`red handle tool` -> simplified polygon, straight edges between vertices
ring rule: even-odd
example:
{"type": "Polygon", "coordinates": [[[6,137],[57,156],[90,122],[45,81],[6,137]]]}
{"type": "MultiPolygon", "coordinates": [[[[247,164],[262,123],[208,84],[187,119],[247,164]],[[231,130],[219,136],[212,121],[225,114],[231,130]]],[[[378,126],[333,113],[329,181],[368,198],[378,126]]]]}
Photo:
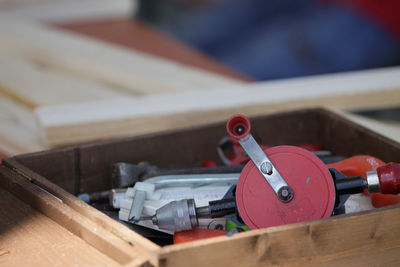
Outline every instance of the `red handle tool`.
{"type": "Polygon", "coordinates": [[[250,133],[250,121],[245,117],[237,114],[229,120],[226,126],[228,134],[237,140],[251,159],[244,168],[237,183],[236,194],[236,201],[238,210],[242,219],[251,229],[267,227],[321,218],[331,216],[335,203],[335,185],[328,168],[319,158],[312,153],[302,148],[291,146],[278,146],[262,150],[254,140],[250,133]],[[284,196],[291,196],[286,200],[284,196]]]}
{"type": "MultiPolygon", "coordinates": [[[[312,153],[302,148],[290,146],[279,146],[262,150],[250,133],[250,122],[245,116],[236,115],[229,120],[226,126],[227,131],[230,136],[237,140],[251,159],[244,168],[239,178],[236,190],[236,200],[239,213],[245,223],[252,229],[322,218],[330,216],[335,204],[335,185],[328,167],[334,167],[334,163],[327,167],[322,161],[312,153]],[[292,197],[286,200],[282,198],[282,192],[292,197]]],[[[367,172],[367,181],[362,183],[372,192],[395,193],[400,192],[399,164],[389,164],[378,168],[377,171],[367,172]]],[[[354,170],[343,162],[341,167],[339,162],[336,167],[349,175],[354,170]]],[[[376,161],[377,168],[383,162],[376,161]]]]}
{"type": "MultiPolygon", "coordinates": [[[[361,176],[366,179],[366,173],[379,169],[379,172],[381,175],[388,172],[383,171],[390,168],[388,167],[384,167],[386,163],[379,159],[371,156],[363,155],[357,155],[349,158],[338,162],[326,165],[330,168],[334,168],[349,177],[356,176],[361,176]]],[[[400,203],[400,194],[395,195],[387,193],[391,192],[395,192],[396,188],[395,183],[398,187],[398,179],[399,175],[398,172],[399,164],[391,163],[395,165],[391,169],[392,175],[389,175],[390,179],[386,179],[388,178],[388,174],[384,175],[383,179],[384,189],[382,193],[374,193],[370,194],[372,205],[376,208],[388,206],[400,203]],[[388,186],[391,187],[391,191],[387,189],[388,186]]],[[[368,195],[368,189],[364,192],[368,195]]],[[[371,172],[370,176],[374,174],[371,172]]]]}

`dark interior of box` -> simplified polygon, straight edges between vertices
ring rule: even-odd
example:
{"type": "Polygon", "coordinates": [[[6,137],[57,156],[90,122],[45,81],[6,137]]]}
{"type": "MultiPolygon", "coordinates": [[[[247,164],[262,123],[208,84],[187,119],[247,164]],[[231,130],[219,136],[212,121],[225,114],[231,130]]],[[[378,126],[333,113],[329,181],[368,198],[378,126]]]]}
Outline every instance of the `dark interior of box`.
{"type": "MultiPolygon", "coordinates": [[[[124,162],[137,163],[145,161],[162,168],[196,167],[206,160],[214,160],[221,164],[217,152],[217,146],[220,139],[226,135],[225,122],[173,132],[168,132],[102,142],[98,142],[16,157],[22,164],[73,194],[94,192],[110,189],[110,166],[116,162],[124,162]]],[[[386,162],[400,160],[400,148],[398,144],[386,138],[374,133],[335,114],[322,109],[306,109],[297,111],[255,117],[251,118],[253,136],[261,143],[269,146],[282,145],[292,145],[306,143],[316,144],[336,155],[349,156],[360,154],[368,154],[379,158],[386,162]]]]}

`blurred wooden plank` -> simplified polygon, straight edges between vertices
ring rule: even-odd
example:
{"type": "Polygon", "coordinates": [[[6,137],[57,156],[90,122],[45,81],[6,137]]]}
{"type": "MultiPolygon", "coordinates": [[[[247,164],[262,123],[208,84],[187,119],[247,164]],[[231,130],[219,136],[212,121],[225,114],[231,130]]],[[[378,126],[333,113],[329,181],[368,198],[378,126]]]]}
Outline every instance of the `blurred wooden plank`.
{"type": "Polygon", "coordinates": [[[317,76],[251,84],[246,86],[239,86],[210,91],[198,92],[184,92],[177,94],[170,94],[147,96],[131,99],[100,101],[89,103],[52,106],[38,108],[35,112],[41,129],[41,135],[45,143],[53,146],[104,138],[119,137],[180,128],[206,123],[225,120],[234,113],[238,112],[250,115],[256,115],[290,109],[314,106],[322,106],[346,110],[360,108],[400,104],[400,67],[383,69],[317,76]]]}
{"type": "Polygon", "coordinates": [[[18,0],[2,0],[0,3],[0,15],[3,14],[11,15],[16,17],[25,18],[46,22],[67,22],[79,20],[82,21],[94,20],[95,19],[117,17],[130,18],[137,6],[137,1],[133,0],[115,0],[111,1],[107,0],[58,0],[54,1],[44,0],[29,0],[24,1],[18,0]]]}
{"type": "Polygon", "coordinates": [[[32,110],[19,104],[19,103],[12,100],[5,96],[0,94],[0,153],[1,153],[8,157],[18,154],[48,149],[48,147],[42,144],[39,137],[39,133],[32,110]]]}
{"type": "Polygon", "coordinates": [[[145,23],[134,19],[112,18],[114,19],[103,19],[98,21],[84,22],[72,22],[60,24],[56,24],[57,27],[105,41],[150,54],[191,66],[206,70],[211,72],[242,81],[252,81],[252,78],[248,77],[221,63],[202,52],[177,40],[172,37],[145,23]]]}
{"type": "Polygon", "coordinates": [[[112,87],[108,87],[100,83],[58,72],[30,62],[17,57],[0,53],[0,92],[12,98],[17,100],[22,104],[28,107],[33,108],[38,106],[68,103],[75,103],[120,97],[128,95],[126,94],[114,91],[112,87]]]}
{"type": "Polygon", "coordinates": [[[46,66],[67,71],[79,76],[87,77],[113,86],[125,91],[141,94],[149,94],[153,93],[209,89],[217,87],[234,85],[240,82],[196,68],[190,67],[143,53],[104,43],[68,32],[63,32],[50,27],[33,22],[1,15],[0,20],[0,49],[12,53],[16,53],[46,66]]]}

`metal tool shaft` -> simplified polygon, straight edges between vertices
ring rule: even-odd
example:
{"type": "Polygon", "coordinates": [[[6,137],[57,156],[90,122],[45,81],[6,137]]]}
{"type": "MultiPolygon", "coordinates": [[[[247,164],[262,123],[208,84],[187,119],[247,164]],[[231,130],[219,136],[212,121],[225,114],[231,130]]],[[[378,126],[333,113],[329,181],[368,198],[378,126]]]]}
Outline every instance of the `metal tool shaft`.
{"type": "Polygon", "coordinates": [[[233,138],[235,138],[243,148],[250,158],[254,164],[271,187],[280,200],[284,202],[289,201],[293,198],[293,194],[294,194],[292,190],[280,174],[271,161],[264,152],[258,144],[250,133],[250,123],[248,119],[244,116],[239,115],[235,115],[228,121],[226,126],[228,134],[233,138]]]}
{"type": "Polygon", "coordinates": [[[198,218],[212,218],[221,217],[236,211],[235,199],[225,199],[209,202],[209,206],[201,207],[197,208],[195,205],[194,199],[183,199],[185,200],[173,201],[165,205],[157,210],[155,216],[150,216],[142,217],[141,220],[150,220],[161,229],[176,232],[193,229],[191,228],[198,226],[198,218]]]}

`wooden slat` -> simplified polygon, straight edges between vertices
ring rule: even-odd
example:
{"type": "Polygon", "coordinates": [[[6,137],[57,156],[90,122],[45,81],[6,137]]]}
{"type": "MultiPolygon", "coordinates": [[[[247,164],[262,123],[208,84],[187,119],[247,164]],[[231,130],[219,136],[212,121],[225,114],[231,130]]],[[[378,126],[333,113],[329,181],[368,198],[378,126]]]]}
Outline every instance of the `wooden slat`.
{"type": "Polygon", "coordinates": [[[113,45],[104,43],[85,37],[54,29],[50,27],[33,22],[0,15],[0,49],[10,52],[20,54],[35,61],[50,67],[66,70],[78,76],[89,77],[124,90],[141,94],[160,92],[183,91],[233,85],[239,82],[230,79],[198,69],[176,63],[146,54],[126,49],[113,45]]]}
{"type": "Polygon", "coordinates": [[[35,210],[12,194],[0,187],[0,266],[70,266],[85,265],[120,266],[117,262],[95,249],[80,238],[53,221],[48,217],[35,210]]]}
{"type": "Polygon", "coordinates": [[[400,205],[367,213],[331,217],[327,219],[264,229],[238,234],[232,237],[221,237],[179,245],[165,247],[161,249],[160,258],[160,266],[206,266],[213,265],[236,266],[294,265],[299,266],[338,266],[342,264],[353,266],[372,266],[376,263],[383,266],[392,264],[400,261],[400,209],[400,205]]]}
{"type": "MultiPolygon", "coordinates": [[[[65,204],[63,200],[41,189],[41,185],[34,185],[32,180],[29,182],[30,177],[17,175],[4,166],[0,166],[0,186],[18,196],[22,200],[34,208],[47,216],[62,226],[76,235],[98,250],[120,264],[127,264],[136,258],[141,259],[148,259],[152,251],[149,249],[145,251],[141,250],[141,245],[134,244],[130,239],[126,239],[124,235],[120,235],[118,231],[111,231],[102,227],[99,223],[94,222],[65,204]]],[[[140,241],[140,238],[145,239],[137,235],[140,241]]]]}
{"type": "Polygon", "coordinates": [[[20,103],[30,108],[47,105],[53,105],[67,103],[75,103],[122,97],[129,95],[113,91],[113,88],[109,87],[97,82],[61,73],[55,71],[20,58],[0,53],[0,92],[16,100],[20,103]]]}
{"type": "MultiPolygon", "coordinates": [[[[154,252],[160,248],[147,239],[132,231],[125,226],[115,221],[94,208],[88,205],[46,179],[30,170],[13,159],[8,159],[3,163],[16,171],[21,175],[28,178],[34,183],[52,194],[62,201],[64,205],[60,206],[59,203],[52,201],[56,210],[43,208],[41,204],[34,207],[71,231],[79,231],[78,235],[107,255],[111,254],[113,258],[116,257],[118,261],[127,260],[126,253],[130,256],[131,260],[136,258],[141,259],[146,259],[154,262],[154,252]],[[91,230],[95,229],[95,237],[91,237],[91,232],[85,233],[88,226],[95,227],[91,230]],[[65,216],[72,217],[77,219],[69,223],[65,216]],[[103,249],[111,249],[105,253],[103,249]],[[62,214],[68,210],[69,214],[62,214]],[[118,253],[114,252],[115,249],[119,250],[118,253]],[[103,246],[107,244],[108,248],[103,246]]],[[[20,181],[17,183],[22,183],[20,177],[13,175],[8,175],[12,181],[20,181]]],[[[25,190],[30,188],[29,184],[21,185],[20,190],[25,190]]],[[[34,190],[34,187],[29,190],[34,190]]]]}
{"type": "Polygon", "coordinates": [[[380,70],[345,73],[258,83],[204,92],[188,92],[177,94],[168,94],[130,99],[103,101],[81,104],[66,105],[38,108],[36,113],[44,142],[52,146],[105,138],[126,136],[176,128],[181,128],[203,123],[225,120],[235,112],[239,112],[248,115],[255,115],[302,107],[319,106],[329,107],[347,110],[361,108],[400,104],[400,79],[400,68],[389,68],[380,70]]]}
{"type": "Polygon", "coordinates": [[[58,0],[54,1],[44,0],[31,0],[27,1],[3,0],[0,3],[0,15],[2,14],[11,15],[16,17],[25,18],[46,22],[67,22],[80,20],[81,21],[87,21],[102,18],[119,17],[130,18],[137,7],[137,1],[133,0],[115,0],[111,1],[105,0],[58,0]]]}
{"type": "Polygon", "coordinates": [[[8,156],[47,149],[47,147],[41,143],[38,130],[35,122],[35,118],[29,108],[20,105],[16,102],[3,95],[0,94],[0,151],[4,154],[8,156]]]}

